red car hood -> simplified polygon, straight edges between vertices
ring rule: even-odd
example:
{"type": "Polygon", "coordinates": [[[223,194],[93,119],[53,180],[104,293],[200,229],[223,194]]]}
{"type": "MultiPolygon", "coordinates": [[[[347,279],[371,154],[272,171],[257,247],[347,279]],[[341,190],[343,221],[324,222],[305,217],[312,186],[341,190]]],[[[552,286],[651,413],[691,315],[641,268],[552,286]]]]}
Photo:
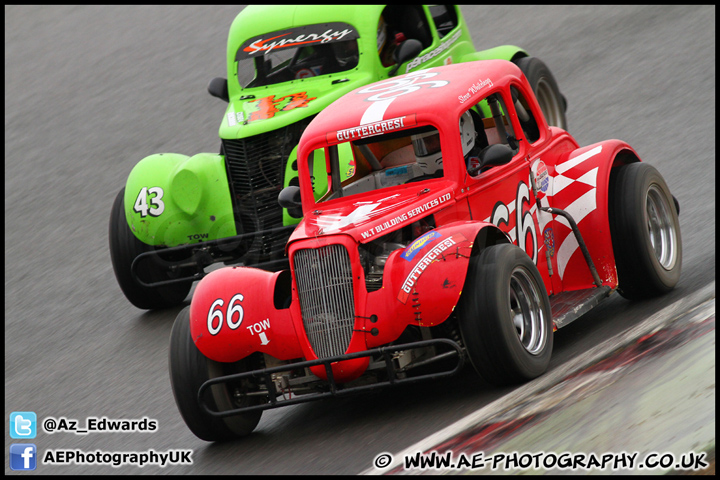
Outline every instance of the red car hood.
{"type": "Polygon", "coordinates": [[[406,184],[402,186],[350,197],[337,199],[316,204],[314,210],[307,211],[303,220],[290,237],[288,244],[304,238],[312,238],[342,233],[352,236],[357,242],[366,243],[402,226],[408,225],[430,214],[447,207],[454,202],[452,183],[446,180],[438,179],[406,184]]]}

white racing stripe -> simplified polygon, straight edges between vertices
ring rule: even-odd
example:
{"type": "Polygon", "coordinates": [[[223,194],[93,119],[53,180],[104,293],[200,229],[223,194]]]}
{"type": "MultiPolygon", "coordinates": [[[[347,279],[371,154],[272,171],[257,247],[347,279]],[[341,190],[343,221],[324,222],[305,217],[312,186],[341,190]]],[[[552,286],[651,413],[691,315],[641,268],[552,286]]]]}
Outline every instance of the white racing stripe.
{"type": "Polygon", "coordinates": [[[602,151],[602,144],[565,162],[561,164],[556,166],[556,172],[561,174],[590,158],[598,154],[602,151]]]}
{"type": "Polygon", "coordinates": [[[360,125],[363,125],[382,121],[384,116],[385,112],[394,99],[394,97],[389,99],[372,102],[370,106],[365,112],[360,122],[360,125]]]}
{"type": "MultiPolygon", "coordinates": [[[[578,225],[590,213],[596,209],[596,190],[594,187],[565,208],[565,211],[569,213],[578,225]]],[[[566,266],[573,254],[578,250],[579,244],[573,233],[569,233],[558,249],[557,259],[560,278],[563,278],[566,266]]],[[[556,221],[565,225],[566,227],[571,228],[569,223],[563,216],[557,216],[556,221]]]]}

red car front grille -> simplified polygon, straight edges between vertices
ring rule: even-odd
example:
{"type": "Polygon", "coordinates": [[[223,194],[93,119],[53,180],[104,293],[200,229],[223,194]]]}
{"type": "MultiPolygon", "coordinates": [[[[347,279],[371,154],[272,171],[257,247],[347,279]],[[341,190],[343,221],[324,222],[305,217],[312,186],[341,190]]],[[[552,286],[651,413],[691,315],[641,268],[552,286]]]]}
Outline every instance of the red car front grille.
{"type": "Polygon", "coordinates": [[[304,327],[311,347],[319,359],[345,354],[352,336],[355,316],[352,269],[348,252],[344,246],[335,244],[315,249],[302,249],[297,251],[293,258],[299,299],[304,327]]]}

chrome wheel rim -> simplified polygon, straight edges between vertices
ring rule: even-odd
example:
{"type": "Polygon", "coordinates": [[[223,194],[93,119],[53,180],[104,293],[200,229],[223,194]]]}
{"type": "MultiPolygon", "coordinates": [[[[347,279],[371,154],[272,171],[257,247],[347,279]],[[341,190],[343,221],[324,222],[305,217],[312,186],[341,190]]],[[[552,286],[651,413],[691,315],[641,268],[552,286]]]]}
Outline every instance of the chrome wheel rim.
{"type": "Polygon", "coordinates": [[[675,228],[675,224],[670,205],[664,193],[657,184],[652,184],[648,190],[646,197],[646,223],[651,246],[656,259],[661,266],[666,270],[671,270],[674,266],[677,260],[677,234],[675,228]]]}
{"type": "Polygon", "coordinates": [[[530,274],[524,267],[517,267],[511,274],[510,283],[509,308],[512,321],[520,343],[527,352],[533,355],[539,355],[543,350],[547,340],[546,322],[541,300],[541,294],[530,274]]]}

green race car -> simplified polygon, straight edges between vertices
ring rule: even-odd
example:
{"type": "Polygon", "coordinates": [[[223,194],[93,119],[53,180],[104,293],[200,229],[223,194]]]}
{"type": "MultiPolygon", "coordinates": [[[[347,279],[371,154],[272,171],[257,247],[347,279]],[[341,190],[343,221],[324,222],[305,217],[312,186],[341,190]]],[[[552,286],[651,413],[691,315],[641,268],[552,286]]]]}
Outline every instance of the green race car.
{"type": "MultiPolygon", "coordinates": [[[[112,208],[109,229],[110,251],[115,275],[125,296],[139,309],[155,309],[178,305],[185,300],[194,282],[205,276],[205,268],[215,263],[239,264],[277,271],[289,268],[284,244],[300,219],[300,212],[279,207],[278,196],[283,188],[298,184],[296,150],[301,135],[313,117],[332,102],[356,88],[386,78],[445,64],[490,59],[510,60],[520,67],[534,90],[549,124],[566,129],[566,102],[546,65],[517,46],[501,46],[477,52],[459,6],[433,5],[340,5],[284,6],[265,5],[245,7],[231,24],[227,47],[227,78],[213,78],[208,87],[210,94],[229,103],[219,128],[220,153],[201,153],[191,156],[175,153],[159,153],[144,158],[133,168],[123,189],[118,193],[112,208]]],[[[325,158],[315,158],[313,178],[318,199],[327,189],[325,158]]],[[[354,173],[354,163],[341,152],[341,164],[349,179],[354,173]]]]}

